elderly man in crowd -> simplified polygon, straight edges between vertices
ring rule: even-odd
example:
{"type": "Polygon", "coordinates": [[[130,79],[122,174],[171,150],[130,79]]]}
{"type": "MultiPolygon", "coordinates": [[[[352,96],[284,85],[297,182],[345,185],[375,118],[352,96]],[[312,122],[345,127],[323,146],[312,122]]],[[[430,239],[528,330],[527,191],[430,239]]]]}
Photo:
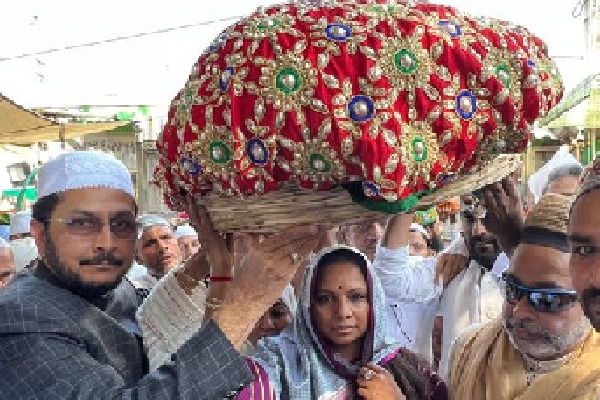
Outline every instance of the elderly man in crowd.
{"type": "Polygon", "coordinates": [[[197,233],[193,227],[188,224],[177,226],[175,233],[183,260],[188,260],[191,256],[195,254],[200,250],[201,246],[197,233]]]}
{"type": "Polygon", "coordinates": [[[30,225],[32,217],[31,211],[18,211],[11,217],[10,226],[10,244],[13,250],[15,261],[15,266],[17,271],[21,270],[32,262],[38,255],[38,251],[35,242],[30,233],[30,225]]]}
{"type": "Polygon", "coordinates": [[[504,279],[505,287],[505,303],[502,317],[488,323],[471,327],[459,337],[452,348],[448,371],[451,396],[455,399],[580,399],[596,399],[600,392],[600,336],[593,331],[578,302],[569,271],[569,251],[567,241],[567,227],[570,198],[555,194],[550,194],[543,197],[529,217],[504,279]]]}
{"type": "Polygon", "coordinates": [[[137,218],[138,228],[138,238],[136,244],[136,257],[138,264],[146,268],[146,274],[133,278],[132,282],[137,289],[148,290],[155,286],[158,281],[170,271],[178,267],[182,262],[182,258],[175,234],[169,222],[164,218],[160,216],[151,214],[146,214],[137,218]]]}
{"type": "Polygon", "coordinates": [[[10,283],[13,278],[15,274],[15,261],[13,252],[9,244],[5,240],[0,238],[0,288],[4,287],[10,283]]]}
{"type": "Polygon", "coordinates": [[[409,234],[408,238],[409,244],[409,254],[412,256],[417,256],[426,257],[432,255],[432,249],[430,248],[430,244],[431,238],[429,233],[426,228],[419,224],[415,223],[411,223],[409,230],[409,234]]]}
{"type": "Polygon", "coordinates": [[[377,246],[384,234],[385,220],[381,220],[368,223],[353,225],[341,226],[337,235],[338,242],[347,244],[347,245],[355,247],[362,251],[372,262],[374,259],[377,246]]]}
{"type": "MultiPolygon", "coordinates": [[[[151,399],[214,399],[235,395],[237,389],[251,380],[246,364],[237,351],[245,339],[238,331],[249,332],[266,308],[238,313],[247,302],[242,289],[262,285],[264,292],[253,294],[256,304],[273,304],[295,271],[296,261],[308,256],[314,241],[305,229],[291,230],[274,238],[251,255],[256,268],[238,277],[231,296],[213,306],[206,320],[193,336],[178,349],[173,360],[160,367],[157,372],[148,374],[148,361],[136,329],[130,322],[138,306],[134,288],[123,277],[132,264],[137,233],[136,207],[130,174],[122,163],[107,154],[95,152],[73,152],[64,154],[45,164],[38,173],[39,199],[33,209],[32,233],[40,251],[40,257],[35,266],[18,274],[13,282],[0,293],[0,392],[4,398],[22,399],[119,399],[124,398],[151,399]],[[278,266],[279,279],[267,279],[274,265],[278,266]],[[289,254],[299,254],[292,261],[289,254]]],[[[172,288],[188,296],[201,282],[192,262],[171,276],[172,288]]],[[[211,252],[211,266],[222,262],[219,250],[211,252]]]]}
{"type": "Polygon", "coordinates": [[[572,164],[561,165],[551,170],[548,175],[548,180],[543,190],[543,194],[550,193],[555,193],[562,194],[566,196],[572,196],[575,192],[580,182],[583,171],[583,167],[579,164],[575,163],[570,163],[572,164]]]}

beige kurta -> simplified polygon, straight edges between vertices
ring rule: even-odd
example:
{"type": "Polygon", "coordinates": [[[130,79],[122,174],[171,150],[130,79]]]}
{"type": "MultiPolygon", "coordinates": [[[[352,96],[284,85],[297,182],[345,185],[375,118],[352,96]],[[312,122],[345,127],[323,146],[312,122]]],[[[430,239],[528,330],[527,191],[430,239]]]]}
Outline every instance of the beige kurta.
{"type": "Polygon", "coordinates": [[[595,400],[600,392],[600,335],[592,330],[583,342],[570,356],[562,367],[541,376],[528,385],[524,359],[511,343],[499,318],[469,333],[455,345],[450,362],[450,370],[449,388],[452,399],[507,400],[567,400],[571,399],[584,400],[595,400]]]}

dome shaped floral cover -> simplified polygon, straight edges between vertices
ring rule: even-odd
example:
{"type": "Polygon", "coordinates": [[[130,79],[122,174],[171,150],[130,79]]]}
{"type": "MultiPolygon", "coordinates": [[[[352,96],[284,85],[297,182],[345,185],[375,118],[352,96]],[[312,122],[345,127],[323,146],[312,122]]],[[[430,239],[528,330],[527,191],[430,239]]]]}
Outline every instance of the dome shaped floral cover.
{"type": "Polygon", "coordinates": [[[498,154],[522,152],[526,147],[533,122],[559,101],[563,91],[561,79],[544,43],[520,26],[493,19],[469,17],[448,6],[429,4],[406,5],[399,2],[338,1],[298,2],[261,9],[225,30],[194,64],[188,81],[172,102],[164,129],[157,143],[159,157],[155,181],[163,187],[168,205],[177,209],[176,198],[182,190],[200,197],[247,197],[266,194],[290,187],[320,191],[348,185],[375,204],[394,203],[406,211],[422,197],[474,170],[480,169],[498,154]]]}

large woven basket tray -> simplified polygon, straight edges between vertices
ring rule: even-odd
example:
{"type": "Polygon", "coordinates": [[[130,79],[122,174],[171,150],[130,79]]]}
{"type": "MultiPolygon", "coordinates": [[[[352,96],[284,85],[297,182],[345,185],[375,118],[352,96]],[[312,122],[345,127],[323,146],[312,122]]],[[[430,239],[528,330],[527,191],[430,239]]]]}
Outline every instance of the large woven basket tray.
{"type": "MultiPolygon", "coordinates": [[[[369,210],[353,202],[347,191],[340,187],[327,191],[319,192],[302,189],[287,188],[260,196],[247,199],[212,196],[202,198],[200,202],[206,205],[216,229],[223,232],[239,232],[270,233],[280,231],[292,226],[304,224],[315,224],[325,226],[331,226],[366,223],[384,217],[384,213],[369,210]]],[[[499,156],[479,171],[462,176],[455,181],[448,184],[434,193],[420,199],[415,209],[421,209],[430,207],[449,198],[465,194],[500,180],[512,173],[521,165],[520,154],[507,154],[499,156]]]]}

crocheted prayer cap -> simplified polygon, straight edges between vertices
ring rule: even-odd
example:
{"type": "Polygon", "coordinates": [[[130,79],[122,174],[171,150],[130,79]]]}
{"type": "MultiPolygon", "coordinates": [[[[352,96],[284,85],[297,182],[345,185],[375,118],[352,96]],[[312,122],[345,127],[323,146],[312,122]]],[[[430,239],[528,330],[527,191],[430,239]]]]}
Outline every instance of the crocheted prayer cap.
{"type": "Polygon", "coordinates": [[[417,223],[411,223],[409,230],[415,232],[417,232],[424,236],[426,239],[430,239],[430,236],[428,231],[421,225],[417,223]]]}
{"type": "Polygon", "coordinates": [[[400,2],[339,1],[299,2],[263,8],[225,30],[198,59],[186,84],[171,104],[167,123],[158,142],[160,156],[155,178],[165,191],[167,203],[173,207],[182,189],[200,196],[250,196],[276,192],[288,187],[326,191],[349,182],[359,182],[359,190],[374,202],[406,202],[408,209],[419,198],[469,172],[478,170],[499,153],[520,153],[527,145],[531,124],[561,99],[562,82],[543,42],[521,27],[490,18],[471,18],[447,6],[431,4],[406,5],[400,2]]]}
{"type": "Polygon", "coordinates": [[[62,154],[44,164],[38,172],[38,194],[40,198],[53,194],[75,189],[88,188],[107,188],[120,190],[135,198],[135,194],[131,176],[125,165],[110,154],[97,151],[76,151],[62,154]]]}
{"type": "Polygon", "coordinates": [[[569,248],[567,239],[569,218],[569,212],[573,198],[561,194],[549,193],[542,196],[529,215],[522,233],[520,243],[525,244],[535,244],[555,248],[564,252],[569,252],[569,248]]]}
{"type": "Polygon", "coordinates": [[[153,214],[144,214],[137,217],[136,221],[138,224],[138,240],[143,235],[145,231],[153,227],[160,226],[168,227],[169,229],[173,230],[173,229],[169,221],[165,218],[159,215],[153,214]]]}
{"type": "Polygon", "coordinates": [[[187,225],[181,225],[176,227],[175,235],[178,237],[182,237],[191,236],[196,237],[199,235],[198,234],[192,226],[185,224],[187,225]]]}

